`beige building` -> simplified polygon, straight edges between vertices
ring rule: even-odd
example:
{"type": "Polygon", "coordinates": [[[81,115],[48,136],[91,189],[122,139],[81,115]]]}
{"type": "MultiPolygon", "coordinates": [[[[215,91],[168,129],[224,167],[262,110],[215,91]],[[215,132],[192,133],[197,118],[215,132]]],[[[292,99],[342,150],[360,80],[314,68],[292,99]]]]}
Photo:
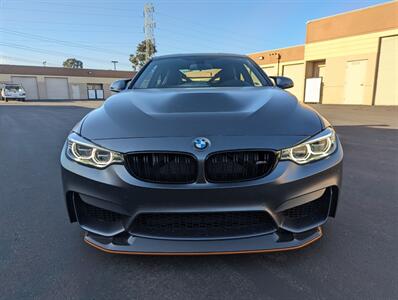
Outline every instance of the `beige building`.
{"type": "Polygon", "coordinates": [[[0,65],[0,84],[5,83],[17,83],[22,85],[26,92],[28,100],[40,100],[38,99],[53,100],[72,99],[76,100],[93,99],[104,99],[110,96],[109,86],[114,81],[118,79],[132,78],[135,72],[86,69],[59,68],[51,67],[24,66],[10,65],[0,65]]]}
{"type": "Polygon", "coordinates": [[[306,41],[304,45],[249,54],[269,75],[283,75],[292,78],[295,84],[291,91],[299,100],[307,102],[318,102],[328,104],[390,105],[398,105],[398,2],[394,1],[366,8],[307,22],[306,41]]]}

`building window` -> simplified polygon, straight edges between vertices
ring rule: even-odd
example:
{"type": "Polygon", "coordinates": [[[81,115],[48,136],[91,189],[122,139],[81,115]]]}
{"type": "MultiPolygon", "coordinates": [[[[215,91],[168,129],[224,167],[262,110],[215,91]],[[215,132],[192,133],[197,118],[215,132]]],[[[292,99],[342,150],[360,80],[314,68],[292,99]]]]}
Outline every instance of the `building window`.
{"type": "Polygon", "coordinates": [[[88,83],[87,85],[88,99],[93,99],[91,100],[100,99],[104,99],[104,95],[103,84],[94,84],[88,83]]]}

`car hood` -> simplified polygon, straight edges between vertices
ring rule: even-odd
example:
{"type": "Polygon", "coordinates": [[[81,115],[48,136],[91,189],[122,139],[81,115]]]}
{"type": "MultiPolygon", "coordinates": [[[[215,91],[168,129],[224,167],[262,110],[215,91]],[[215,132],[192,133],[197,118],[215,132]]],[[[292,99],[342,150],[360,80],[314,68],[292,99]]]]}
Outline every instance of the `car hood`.
{"type": "Polygon", "coordinates": [[[245,87],[238,88],[141,89],[130,90],[112,96],[99,108],[89,113],[82,123],[80,130],[81,135],[91,140],[134,138],[174,137],[223,136],[310,136],[322,130],[322,121],[315,111],[299,103],[293,95],[278,88],[272,87],[245,87]]]}

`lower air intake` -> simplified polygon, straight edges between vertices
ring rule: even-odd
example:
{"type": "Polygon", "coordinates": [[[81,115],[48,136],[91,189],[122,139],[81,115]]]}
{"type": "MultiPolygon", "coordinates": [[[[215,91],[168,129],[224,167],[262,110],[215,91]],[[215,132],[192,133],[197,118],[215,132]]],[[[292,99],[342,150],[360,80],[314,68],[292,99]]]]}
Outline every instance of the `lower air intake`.
{"type": "Polygon", "coordinates": [[[106,222],[110,223],[119,221],[123,217],[120,214],[107,210],[94,206],[93,206],[82,201],[80,201],[79,205],[78,203],[79,214],[96,220],[97,221],[102,222],[106,222]]]}
{"type": "Polygon", "coordinates": [[[203,213],[147,213],[139,214],[133,222],[131,229],[132,235],[137,235],[164,238],[181,238],[185,239],[194,238],[223,238],[264,234],[275,231],[276,226],[272,218],[268,213],[261,211],[251,211],[249,212],[225,212],[203,213]]]}

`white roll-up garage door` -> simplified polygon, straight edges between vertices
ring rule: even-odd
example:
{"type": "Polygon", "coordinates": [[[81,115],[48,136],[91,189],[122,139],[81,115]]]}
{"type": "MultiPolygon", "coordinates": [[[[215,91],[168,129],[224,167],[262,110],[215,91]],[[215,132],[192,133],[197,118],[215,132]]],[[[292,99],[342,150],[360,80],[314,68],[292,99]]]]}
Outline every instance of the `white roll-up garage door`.
{"type": "Polygon", "coordinates": [[[276,73],[276,68],[273,66],[261,66],[261,67],[265,72],[268,76],[276,76],[277,72],[276,73]]]}
{"type": "Polygon", "coordinates": [[[375,105],[398,105],[398,39],[398,35],[395,36],[385,37],[381,39],[380,51],[379,56],[379,62],[377,76],[376,92],[375,105]]]}
{"type": "Polygon", "coordinates": [[[283,66],[283,76],[284,76],[288,77],[293,80],[294,84],[294,87],[287,90],[289,91],[294,95],[301,101],[303,97],[304,83],[304,65],[305,64],[301,63],[300,64],[296,64],[286,65],[283,66]]]}
{"type": "Polygon", "coordinates": [[[15,76],[14,76],[11,77],[12,82],[17,84],[21,84],[24,89],[26,93],[26,99],[29,100],[36,100],[39,98],[37,81],[36,77],[15,76]]]}
{"type": "Polygon", "coordinates": [[[64,99],[69,99],[69,90],[67,78],[52,78],[49,77],[45,78],[47,94],[47,99],[53,100],[64,99]]]}

